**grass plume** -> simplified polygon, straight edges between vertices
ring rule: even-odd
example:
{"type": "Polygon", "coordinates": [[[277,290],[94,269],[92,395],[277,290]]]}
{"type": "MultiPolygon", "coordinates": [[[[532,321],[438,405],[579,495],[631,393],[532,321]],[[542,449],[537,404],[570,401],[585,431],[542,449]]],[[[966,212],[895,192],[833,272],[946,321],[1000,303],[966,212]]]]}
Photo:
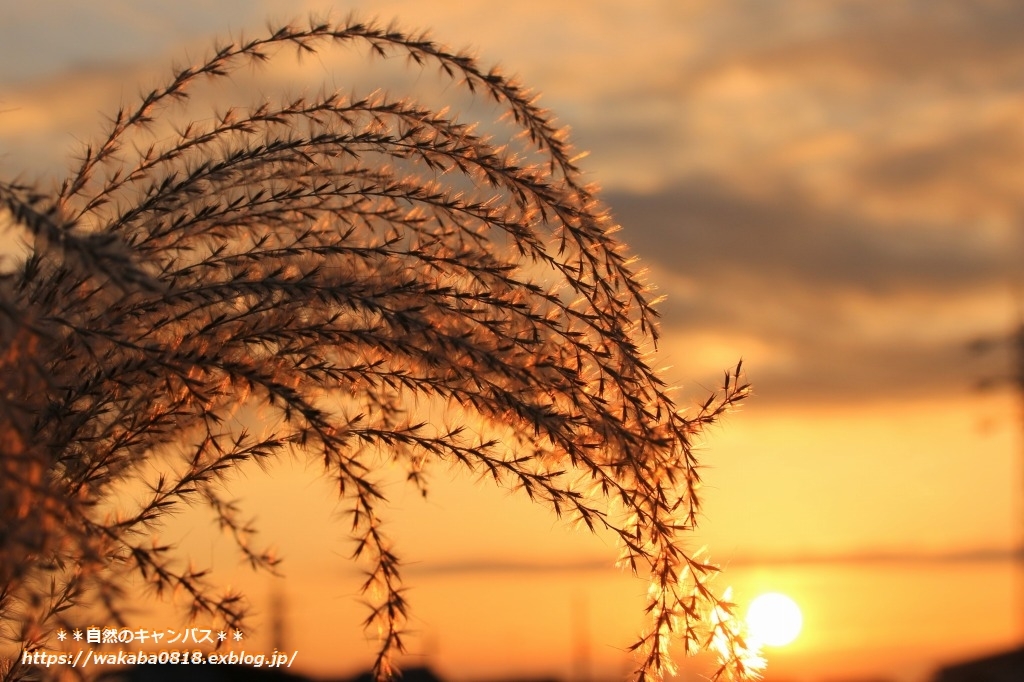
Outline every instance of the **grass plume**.
{"type": "MultiPolygon", "coordinates": [[[[135,573],[160,592],[186,593],[192,611],[240,628],[245,614],[241,595],[220,595],[200,570],[182,567],[171,548],[154,543],[152,531],[181,504],[205,504],[255,567],[273,570],[277,559],[249,545],[252,530],[222,493],[223,476],[242,463],[298,452],[319,460],[347,506],[355,558],[369,567],[365,590],[379,595],[365,624],[380,637],[375,673],[387,679],[402,645],[407,611],[398,558],[380,521],[379,455],[405,463],[411,483],[427,489],[425,466],[454,461],[589,527],[609,529],[620,541],[622,565],[650,577],[649,626],[636,643],[639,681],[670,672],[669,643],[681,638],[688,654],[723,640],[729,652],[743,644],[728,624],[731,606],[706,587],[715,568],[688,554],[683,543],[699,518],[699,468],[691,444],[695,435],[748,393],[738,367],[725,375],[724,388],[687,417],[647,360],[658,330],[648,288],[615,235],[617,228],[591,186],[583,183],[565,134],[519,82],[419,35],[352,19],[276,28],[263,37],[220,44],[205,61],[185,68],[110,118],[105,134],[83,151],[76,167],[53,193],[19,182],[0,182],[0,204],[14,230],[33,246],[25,260],[0,281],[0,633],[17,647],[31,648],[56,627],[74,627],[73,606],[88,599],[122,622],[123,576],[135,573]],[[181,119],[197,79],[225,79],[245,65],[273,60],[282,46],[312,54],[330,44],[362,45],[381,57],[404,56],[420,67],[434,67],[463,89],[495,103],[518,134],[501,144],[446,112],[382,94],[356,98],[340,92],[181,119]],[[498,439],[415,420],[406,407],[421,399],[442,401],[509,435],[498,439]],[[120,483],[149,467],[154,473],[147,498],[130,512],[108,513],[120,483]],[[277,417],[279,428],[259,438],[231,418],[241,406],[258,406],[277,417]],[[175,133],[153,135],[158,122],[175,133]]],[[[12,655],[1,669],[3,680],[24,679],[30,672],[12,655]]],[[[721,672],[744,677],[744,657],[726,654],[721,672]]]]}

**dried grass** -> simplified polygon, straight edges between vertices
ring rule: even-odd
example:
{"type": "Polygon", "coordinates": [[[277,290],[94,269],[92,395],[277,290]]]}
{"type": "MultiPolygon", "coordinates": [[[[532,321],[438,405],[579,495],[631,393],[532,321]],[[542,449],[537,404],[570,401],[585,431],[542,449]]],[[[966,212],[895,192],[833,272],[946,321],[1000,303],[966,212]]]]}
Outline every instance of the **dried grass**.
{"type": "MultiPolygon", "coordinates": [[[[112,117],[105,138],[85,149],[77,169],[51,194],[17,183],[0,183],[0,203],[32,246],[29,257],[0,282],[0,626],[15,647],[33,648],[57,627],[74,628],[74,604],[99,603],[113,620],[123,621],[123,577],[135,573],[160,592],[184,592],[194,617],[204,614],[240,628],[244,612],[241,595],[219,595],[201,571],[184,567],[170,547],[155,544],[152,531],[182,504],[206,504],[254,566],[274,570],[275,558],[249,546],[250,529],[223,495],[222,478],[240,464],[297,452],[320,459],[349,511],[356,558],[369,566],[364,590],[381,594],[365,624],[381,636],[375,672],[387,678],[402,647],[407,608],[397,560],[377,513],[386,504],[375,477],[379,453],[407,464],[410,482],[427,488],[423,468],[437,461],[456,462],[590,527],[608,529],[621,541],[621,564],[650,577],[649,628],[637,642],[640,681],[670,672],[669,642],[681,638],[688,653],[720,643],[724,673],[746,675],[741,639],[727,616],[731,607],[706,587],[715,568],[686,553],[683,542],[698,520],[700,471],[690,444],[695,435],[748,393],[737,368],[692,416],[684,415],[645,358],[658,332],[647,288],[614,235],[616,228],[590,186],[583,185],[564,134],[518,82],[418,35],[351,20],[279,28],[262,38],[228,43],[112,117]],[[329,44],[363,44],[382,57],[404,56],[495,102],[520,134],[503,146],[446,113],[382,95],[356,99],[337,94],[223,112],[203,123],[174,118],[196,79],[223,79],[247,63],[270,61],[281,46],[311,53],[329,44]],[[447,401],[514,436],[487,440],[470,430],[414,422],[402,408],[420,398],[447,401]],[[120,483],[153,465],[162,473],[149,481],[148,498],[130,513],[107,513],[120,483]],[[263,406],[281,425],[265,438],[241,430],[232,416],[243,405],[263,406]],[[156,121],[178,127],[171,138],[151,134],[156,121]],[[176,451],[184,466],[156,453],[176,451]]],[[[2,670],[5,681],[34,675],[13,656],[2,670]]]]}

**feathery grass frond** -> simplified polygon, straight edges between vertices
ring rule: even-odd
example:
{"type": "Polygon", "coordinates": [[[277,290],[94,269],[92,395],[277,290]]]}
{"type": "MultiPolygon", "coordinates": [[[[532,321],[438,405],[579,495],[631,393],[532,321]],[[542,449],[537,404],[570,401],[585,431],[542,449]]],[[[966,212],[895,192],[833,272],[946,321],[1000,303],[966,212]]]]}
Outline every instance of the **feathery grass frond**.
{"type": "MultiPolygon", "coordinates": [[[[650,576],[650,630],[637,643],[640,681],[671,670],[668,643],[681,637],[688,652],[712,644],[728,606],[705,585],[714,568],[685,552],[684,538],[697,524],[699,472],[691,444],[696,433],[748,394],[738,367],[691,418],[678,408],[646,359],[658,331],[647,287],[613,234],[617,229],[592,187],[583,185],[565,134],[521,84],[423,36],[351,20],[276,28],[264,37],[223,44],[205,61],[185,68],[112,118],[105,136],[85,150],[78,166],[52,196],[28,186],[0,182],[0,205],[35,246],[21,267],[0,282],[0,634],[26,648],[68,619],[68,607],[93,594],[119,619],[120,577],[133,571],[157,590],[188,594],[191,612],[212,614],[239,628],[245,612],[237,595],[218,596],[201,571],[180,568],[169,548],[152,543],[150,531],[182,504],[206,504],[254,566],[273,570],[277,559],[250,546],[251,529],[221,492],[224,475],[243,463],[299,450],[322,461],[349,510],[355,557],[369,566],[364,591],[379,594],[365,624],[381,635],[376,674],[388,678],[402,640],[407,610],[398,558],[382,528],[378,454],[407,463],[410,480],[427,491],[423,468],[433,461],[454,462],[522,492],[555,512],[617,535],[623,565],[650,576]],[[494,101],[520,134],[504,145],[447,114],[404,99],[327,94],[179,121],[196,79],[223,79],[247,63],[271,60],[280,46],[313,53],[332,43],[365,45],[383,57],[403,55],[494,101]],[[403,409],[422,397],[465,411],[504,436],[493,438],[415,420],[403,409]],[[124,479],[156,472],[136,510],[117,516],[106,511],[124,479]],[[262,439],[240,429],[233,417],[241,406],[260,406],[279,418],[279,428],[262,439]],[[172,136],[149,134],[156,121],[178,124],[172,136]]],[[[20,679],[24,669],[12,658],[2,679],[20,679]]],[[[740,656],[728,656],[722,671],[739,672],[740,656]]]]}

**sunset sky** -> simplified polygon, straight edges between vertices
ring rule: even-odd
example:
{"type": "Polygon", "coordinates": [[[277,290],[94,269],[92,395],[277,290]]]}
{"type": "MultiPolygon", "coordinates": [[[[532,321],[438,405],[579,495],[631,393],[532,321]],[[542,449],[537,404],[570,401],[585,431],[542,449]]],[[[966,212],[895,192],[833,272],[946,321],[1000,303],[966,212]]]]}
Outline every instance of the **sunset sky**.
{"type": "MultiPolygon", "coordinates": [[[[200,58],[218,36],[261,33],[267,23],[352,10],[411,28],[429,28],[440,42],[474,47],[483,63],[498,63],[544,95],[541,102],[570,128],[588,178],[600,185],[627,242],[666,298],[657,361],[683,397],[701,398],[742,357],[755,396],[703,438],[705,518],[692,546],[706,545],[741,605],[763,590],[787,592],[804,610],[804,632],[797,643],[769,654],[768,680],[814,681],[867,675],[916,682],[945,662],[1004,648],[1024,639],[1011,553],[1024,530],[1020,411],[1008,386],[980,393],[977,382],[1012,372],[1008,344],[972,354],[972,340],[1008,338],[1023,315],[1024,203],[1024,6],[1017,2],[934,0],[664,0],[287,2],[283,0],[146,2],[54,0],[43,5],[13,4],[0,11],[0,177],[50,182],[62,175],[83,142],[99,134],[105,116],[180,65],[200,58]]],[[[428,663],[454,681],[519,674],[578,675],[586,659],[595,676],[624,680],[630,660],[624,650],[640,626],[644,584],[615,570],[612,541],[571,529],[528,502],[439,467],[426,503],[410,488],[393,485],[391,532],[406,563],[416,632],[409,663],[428,663]]],[[[357,625],[362,616],[336,499],[313,465],[283,463],[267,472],[248,471],[235,488],[286,560],[283,583],[235,570],[230,549],[211,540],[201,511],[178,525],[198,563],[213,561],[225,579],[244,586],[264,614],[269,592],[280,589],[288,605],[289,642],[307,671],[346,675],[368,664],[373,649],[357,625]]],[[[349,52],[302,63],[290,90],[390,86],[368,81],[364,60],[349,52]]],[[[413,74],[413,90],[435,82],[413,74]]]]}

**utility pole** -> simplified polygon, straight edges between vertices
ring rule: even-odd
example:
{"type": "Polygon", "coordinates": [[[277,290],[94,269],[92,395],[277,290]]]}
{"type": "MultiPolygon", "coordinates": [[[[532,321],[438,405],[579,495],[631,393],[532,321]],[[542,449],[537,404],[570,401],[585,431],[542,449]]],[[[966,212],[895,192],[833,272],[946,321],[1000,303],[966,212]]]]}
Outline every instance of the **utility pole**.
{"type": "Polygon", "coordinates": [[[591,640],[589,606],[589,596],[585,593],[574,595],[571,604],[571,631],[573,666],[573,677],[576,682],[591,682],[593,673],[591,666],[591,640]]]}
{"type": "Polygon", "coordinates": [[[1019,636],[1024,640],[1024,317],[1019,314],[1016,330],[1007,337],[989,337],[976,340],[970,344],[970,350],[978,355],[1000,347],[1009,347],[1011,354],[1011,368],[1008,374],[986,377],[978,383],[978,388],[984,390],[996,387],[1001,384],[1010,383],[1017,396],[1018,422],[1017,446],[1020,456],[1017,511],[1018,517],[1018,531],[1013,556],[1017,566],[1016,594],[1017,615],[1020,631],[1019,636]]]}
{"type": "Polygon", "coordinates": [[[272,590],[270,597],[270,618],[271,644],[274,649],[284,653],[287,641],[286,640],[286,607],[285,598],[279,581],[275,581],[275,585],[272,590]]]}

